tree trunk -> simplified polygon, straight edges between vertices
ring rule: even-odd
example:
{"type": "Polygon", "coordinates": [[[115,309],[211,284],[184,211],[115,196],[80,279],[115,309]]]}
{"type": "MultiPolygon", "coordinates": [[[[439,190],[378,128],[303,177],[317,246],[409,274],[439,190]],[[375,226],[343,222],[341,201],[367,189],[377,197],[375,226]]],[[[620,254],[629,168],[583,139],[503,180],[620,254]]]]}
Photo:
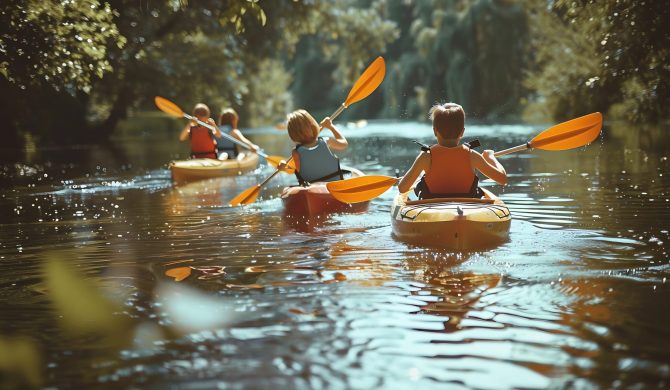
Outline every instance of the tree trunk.
{"type": "Polygon", "coordinates": [[[115,100],[108,116],[105,120],[98,124],[93,126],[93,131],[91,132],[96,134],[96,140],[101,141],[109,139],[114,131],[119,122],[127,117],[127,111],[133,100],[135,92],[133,88],[127,85],[121,86],[121,88],[115,100]]]}

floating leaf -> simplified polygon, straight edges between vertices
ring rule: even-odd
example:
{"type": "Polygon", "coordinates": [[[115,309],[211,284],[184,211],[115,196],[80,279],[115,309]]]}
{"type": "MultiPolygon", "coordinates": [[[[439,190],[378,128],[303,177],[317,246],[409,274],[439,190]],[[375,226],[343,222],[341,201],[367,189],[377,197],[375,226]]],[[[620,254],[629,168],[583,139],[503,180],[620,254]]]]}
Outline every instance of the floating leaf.
{"type": "Polygon", "coordinates": [[[231,288],[250,289],[261,289],[265,288],[265,286],[260,284],[227,284],[226,287],[231,288]]]}
{"type": "Polygon", "coordinates": [[[190,267],[200,272],[202,274],[197,279],[203,280],[212,279],[221,276],[225,275],[225,266],[194,266],[190,267]]]}
{"type": "Polygon", "coordinates": [[[290,308],[288,311],[293,314],[302,315],[306,315],[315,316],[320,313],[318,312],[320,311],[316,310],[308,311],[301,308],[290,308]]]}
{"type": "Polygon", "coordinates": [[[174,280],[178,282],[182,281],[190,276],[192,271],[191,267],[176,267],[165,271],[165,275],[174,278],[174,280]]]}

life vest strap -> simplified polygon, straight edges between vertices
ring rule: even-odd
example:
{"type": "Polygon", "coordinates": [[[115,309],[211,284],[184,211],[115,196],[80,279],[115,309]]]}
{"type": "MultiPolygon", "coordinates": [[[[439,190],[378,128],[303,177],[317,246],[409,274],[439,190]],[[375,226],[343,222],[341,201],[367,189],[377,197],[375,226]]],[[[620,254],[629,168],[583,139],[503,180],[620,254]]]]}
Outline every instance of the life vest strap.
{"type": "MultiPolygon", "coordinates": [[[[473,140],[462,144],[466,146],[470,149],[476,148],[481,146],[479,139],[475,139],[473,140]]],[[[415,140],[413,140],[413,142],[419,145],[421,150],[424,152],[430,152],[430,146],[422,143],[415,140]]]]}
{"type": "Polygon", "coordinates": [[[307,186],[315,182],[325,181],[337,177],[341,180],[343,180],[345,174],[351,174],[351,171],[344,169],[339,168],[339,158],[338,160],[338,169],[337,171],[322,177],[316,179],[309,182],[303,179],[296,169],[295,174],[300,186],[307,186]]]}
{"type": "Polygon", "coordinates": [[[449,198],[482,198],[484,195],[484,193],[478,185],[479,179],[476,175],[469,192],[465,193],[432,193],[429,188],[425,180],[425,174],[417,185],[414,190],[415,193],[419,199],[449,198]]]}

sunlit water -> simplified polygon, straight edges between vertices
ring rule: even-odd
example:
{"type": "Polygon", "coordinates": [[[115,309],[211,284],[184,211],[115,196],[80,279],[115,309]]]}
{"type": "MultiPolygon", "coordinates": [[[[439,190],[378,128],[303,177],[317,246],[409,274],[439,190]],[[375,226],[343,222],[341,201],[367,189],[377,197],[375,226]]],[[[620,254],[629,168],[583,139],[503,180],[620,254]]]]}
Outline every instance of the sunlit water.
{"type": "MultiPolygon", "coordinates": [[[[430,388],[439,384],[472,388],[505,388],[670,386],[669,270],[670,168],[667,133],[608,125],[602,137],[588,147],[572,151],[519,153],[502,159],[510,177],[506,188],[483,182],[506,202],[514,215],[508,242],[485,252],[455,253],[409,246],[393,239],[390,226],[390,206],[395,188],[373,201],[367,213],[306,222],[284,220],[278,192],[296,179],[283,175],[269,184],[256,204],[242,208],[229,208],[226,201],[273,172],[264,164],[252,174],[173,187],[165,163],[186,153],[186,149],[165,126],[148,127],[125,133],[110,147],[76,147],[33,151],[2,166],[0,198],[0,355],[11,353],[11,341],[33,352],[32,358],[21,358],[5,383],[16,385],[30,377],[40,385],[63,387],[173,386],[187,388],[430,388]],[[91,282],[80,286],[57,275],[47,264],[56,264],[72,278],[91,282]],[[90,300],[109,304],[85,309],[90,300]],[[103,318],[91,328],[78,324],[103,318]],[[62,285],[75,292],[64,297],[62,285]]],[[[375,122],[363,127],[344,128],[351,145],[341,160],[368,173],[392,175],[409,167],[418,151],[413,139],[430,143],[431,129],[424,123],[375,122]]],[[[465,138],[479,138],[487,148],[500,149],[522,143],[540,131],[542,126],[468,126],[465,138]]],[[[273,154],[289,154],[285,134],[273,129],[258,129],[250,137],[273,154]]]]}

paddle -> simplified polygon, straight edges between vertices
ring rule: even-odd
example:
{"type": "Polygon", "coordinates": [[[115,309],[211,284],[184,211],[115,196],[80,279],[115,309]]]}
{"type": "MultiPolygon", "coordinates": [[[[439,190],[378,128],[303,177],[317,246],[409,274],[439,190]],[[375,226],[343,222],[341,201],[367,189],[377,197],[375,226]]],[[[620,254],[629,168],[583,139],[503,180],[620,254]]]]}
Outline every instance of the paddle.
{"type": "MultiPolygon", "coordinates": [[[[496,152],[494,156],[501,156],[528,149],[557,150],[565,150],[580,147],[591,143],[599,134],[602,127],[602,113],[596,112],[554,126],[545,130],[526,143],[515,147],[496,152]]],[[[382,194],[397,182],[400,178],[378,175],[376,176],[363,176],[350,179],[331,182],[326,184],[329,191],[337,200],[347,203],[355,203],[368,201],[382,194]]]]}
{"type": "MultiPolygon", "coordinates": [[[[351,105],[367,97],[380,85],[384,78],[385,74],[385,63],[383,57],[379,57],[372,62],[355,83],[351,89],[346,99],[341,105],[329,118],[333,121],[347,108],[351,105]]],[[[246,205],[255,202],[260,192],[261,188],[275,176],[280,170],[276,170],[273,174],[268,177],[261,183],[247,189],[229,201],[230,206],[246,205]]],[[[287,160],[287,165],[292,161],[292,157],[287,160]]]]}
{"type": "MultiPolygon", "coordinates": [[[[199,120],[195,117],[186,113],[178,106],[174,103],[160,96],[156,96],[154,100],[157,107],[162,111],[174,117],[192,120],[209,129],[215,131],[215,127],[208,123],[199,120]]],[[[246,144],[227,134],[222,132],[222,136],[227,139],[236,144],[254,152],[263,157],[267,160],[269,164],[276,168],[285,158],[278,156],[274,156],[268,155],[262,151],[254,151],[246,144]]],[[[282,170],[287,173],[292,173],[295,171],[295,167],[289,165],[282,170]]]]}

